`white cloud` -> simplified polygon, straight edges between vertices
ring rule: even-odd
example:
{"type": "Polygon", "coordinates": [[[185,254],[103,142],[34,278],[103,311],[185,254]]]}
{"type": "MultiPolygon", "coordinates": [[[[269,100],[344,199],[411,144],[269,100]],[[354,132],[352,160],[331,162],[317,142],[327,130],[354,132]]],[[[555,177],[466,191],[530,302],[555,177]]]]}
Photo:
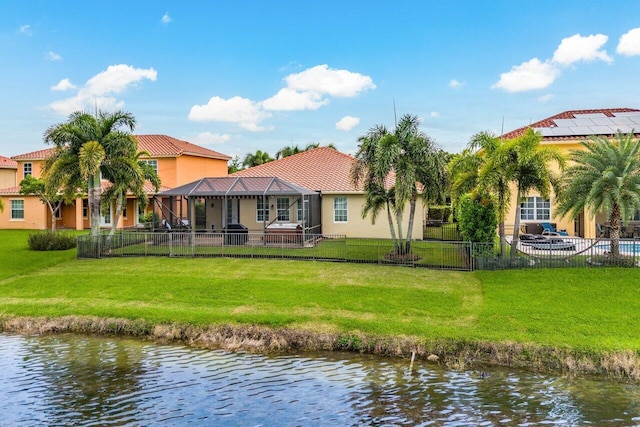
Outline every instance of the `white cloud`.
{"type": "Polygon", "coordinates": [[[198,145],[218,145],[231,140],[231,135],[227,134],[216,134],[209,132],[203,132],[193,137],[193,142],[198,145]]]}
{"type": "Polygon", "coordinates": [[[600,50],[603,45],[607,42],[608,36],[601,34],[582,36],[579,33],[563,39],[553,55],[553,62],[557,63],[563,66],[567,66],[580,61],[591,62],[595,60],[600,60],[609,63],[614,61],[604,50],[600,50]]]}
{"type": "Polygon", "coordinates": [[[628,56],[640,55],[640,28],[636,28],[629,31],[621,36],[616,50],[617,53],[628,56]]]}
{"type": "Polygon", "coordinates": [[[435,118],[440,117],[440,113],[437,111],[433,111],[430,113],[430,117],[435,118]]]}
{"type": "Polygon", "coordinates": [[[163,24],[167,24],[171,22],[172,19],[171,18],[168,13],[166,13],[162,16],[161,20],[163,24]]]}
{"type": "Polygon", "coordinates": [[[46,59],[53,61],[61,61],[62,59],[62,57],[58,54],[52,51],[50,51],[45,55],[46,59]]]}
{"type": "Polygon", "coordinates": [[[551,85],[560,74],[560,70],[555,66],[547,61],[542,63],[538,58],[534,58],[529,61],[523,63],[517,66],[512,67],[510,72],[500,74],[500,80],[491,88],[499,88],[509,92],[518,92],[536,89],[542,89],[551,85]]]}
{"type": "Polygon", "coordinates": [[[375,89],[376,85],[372,81],[371,77],[346,70],[331,69],[325,64],[313,67],[298,73],[291,74],[285,78],[288,88],[301,92],[314,92],[320,94],[326,94],[337,97],[355,97],[361,92],[368,89],[375,89]]]}
{"type": "Polygon", "coordinates": [[[194,105],[191,109],[188,118],[193,121],[211,121],[236,123],[241,127],[250,131],[262,131],[266,129],[258,124],[272,115],[263,110],[258,103],[249,99],[236,96],[226,100],[216,96],[211,98],[207,104],[203,105],[194,105]]]}
{"type": "Polygon", "coordinates": [[[31,26],[27,24],[25,25],[20,26],[19,31],[20,33],[28,35],[32,35],[32,33],[31,26]]]}
{"type": "Polygon", "coordinates": [[[360,123],[360,119],[358,117],[346,116],[340,120],[335,124],[336,129],[345,131],[349,131],[359,124],[360,123]]]}
{"type": "MultiPolygon", "coordinates": [[[[136,68],[123,64],[110,66],[104,71],[89,79],[74,97],[68,98],[54,102],[48,106],[54,111],[61,114],[69,114],[75,111],[91,109],[96,105],[101,109],[107,110],[118,109],[124,107],[124,101],[115,98],[109,95],[120,93],[133,86],[145,79],[155,81],[157,77],[157,73],[153,68],[145,69],[136,68]]],[[[75,88],[68,79],[64,79],[51,89],[54,90],[66,90],[75,88]]]]}
{"type": "Polygon", "coordinates": [[[552,94],[547,94],[537,98],[538,101],[543,104],[548,102],[551,100],[556,96],[552,94]]]}
{"type": "Polygon", "coordinates": [[[313,92],[299,92],[289,88],[283,88],[274,96],[265,100],[261,103],[262,107],[267,110],[280,111],[307,110],[315,110],[324,105],[328,104],[330,100],[324,99],[323,100],[320,94],[313,92]]]}
{"type": "Polygon", "coordinates": [[[74,89],[76,89],[76,86],[72,84],[68,78],[62,79],[59,83],[54,86],[51,87],[51,90],[56,91],[64,91],[74,89]]]}
{"type": "Polygon", "coordinates": [[[464,82],[461,82],[455,79],[451,79],[448,85],[451,88],[456,89],[461,88],[464,84],[464,82]]]}

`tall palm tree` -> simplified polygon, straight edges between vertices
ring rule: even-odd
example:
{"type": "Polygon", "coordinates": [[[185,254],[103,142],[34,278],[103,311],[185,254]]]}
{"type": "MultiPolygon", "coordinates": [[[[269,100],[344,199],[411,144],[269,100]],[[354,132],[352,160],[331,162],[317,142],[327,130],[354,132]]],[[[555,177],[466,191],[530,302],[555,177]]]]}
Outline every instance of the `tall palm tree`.
{"type": "Polygon", "coordinates": [[[459,155],[454,157],[449,163],[449,170],[452,176],[452,191],[456,199],[467,193],[475,191],[494,195],[496,202],[501,256],[505,255],[506,240],[505,221],[510,202],[509,172],[499,157],[505,141],[489,132],[479,132],[471,137],[466,149],[459,155]]]}
{"type": "Polygon", "coordinates": [[[543,198],[548,199],[553,187],[558,188],[559,184],[559,177],[552,171],[551,164],[556,163],[561,171],[564,166],[565,160],[561,153],[555,147],[540,147],[542,136],[532,129],[528,129],[524,134],[506,142],[496,157],[504,164],[507,171],[507,175],[516,186],[516,194],[517,200],[511,249],[511,256],[515,257],[519,235],[521,208],[521,202],[531,190],[538,191],[543,198]]]}
{"type": "Polygon", "coordinates": [[[45,142],[54,145],[54,153],[44,163],[44,176],[49,185],[62,189],[67,197],[75,194],[78,188],[88,188],[88,197],[91,222],[91,235],[96,238],[100,232],[101,175],[115,175],[117,170],[125,166],[125,159],[132,156],[137,150],[137,145],[129,133],[135,129],[135,119],[131,113],[119,111],[112,113],[99,111],[95,116],[82,112],[75,112],[70,115],[67,121],[48,128],[44,135],[45,142]]]}
{"type": "Polygon", "coordinates": [[[360,144],[351,173],[352,182],[357,185],[363,183],[366,192],[370,193],[387,187],[386,182],[390,176],[395,175],[394,191],[397,237],[401,253],[408,253],[410,249],[417,200],[420,196],[426,201],[434,200],[442,196],[446,184],[447,176],[442,154],[435,143],[419,129],[420,121],[416,116],[406,114],[402,117],[392,132],[388,131],[383,125],[376,125],[358,140],[360,144]],[[409,221],[407,228],[406,241],[403,235],[402,218],[406,203],[409,203],[409,221]]]}
{"type": "Polygon", "coordinates": [[[626,134],[618,133],[614,141],[599,137],[594,137],[580,143],[584,150],[573,150],[570,154],[571,165],[562,176],[562,190],[557,212],[560,216],[568,214],[573,219],[586,209],[594,214],[603,211],[609,214],[611,246],[611,257],[616,258],[620,257],[619,246],[621,220],[627,220],[640,206],[640,142],[633,139],[633,133],[626,134]]]}
{"type": "MultiPolygon", "coordinates": [[[[161,182],[155,169],[146,162],[140,159],[141,156],[149,156],[149,153],[145,151],[140,151],[130,158],[121,158],[121,167],[116,170],[108,172],[105,178],[109,180],[111,184],[104,192],[102,198],[105,203],[109,205],[115,204],[115,213],[108,239],[108,244],[115,232],[121,216],[127,193],[131,193],[144,208],[148,203],[148,197],[145,191],[145,185],[148,180],[153,186],[156,192],[159,190],[161,182]]],[[[134,142],[136,147],[138,146],[137,141],[134,137],[134,142]]]]}
{"type": "Polygon", "coordinates": [[[273,160],[268,153],[258,150],[254,153],[248,153],[242,163],[244,167],[251,167],[263,164],[269,162],[273,160]]]}

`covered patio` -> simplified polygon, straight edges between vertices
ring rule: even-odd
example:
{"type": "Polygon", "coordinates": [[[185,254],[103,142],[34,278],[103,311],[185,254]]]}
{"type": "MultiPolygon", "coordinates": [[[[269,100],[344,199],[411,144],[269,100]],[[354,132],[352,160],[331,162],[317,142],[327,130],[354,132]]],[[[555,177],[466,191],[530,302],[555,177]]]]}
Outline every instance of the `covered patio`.
{"type": "Polygon", "coordinates": [[[236,233],[261,232],[265,235],[272,235],[300,234],[303,242],[305,234],[322,234],[321,213],[321,198],[319,193],[300,187],[276,177],[217,177],[203,179],[159,193],[156,197],[160,198],[163,211],[161,216],[165,221],[165,231],[170,230],[173,224],[185,225],[192,232],[236,233]],[[169,206],[179,206],[179,213],[186,209],[186,216],[176,214],[169,206]]]}

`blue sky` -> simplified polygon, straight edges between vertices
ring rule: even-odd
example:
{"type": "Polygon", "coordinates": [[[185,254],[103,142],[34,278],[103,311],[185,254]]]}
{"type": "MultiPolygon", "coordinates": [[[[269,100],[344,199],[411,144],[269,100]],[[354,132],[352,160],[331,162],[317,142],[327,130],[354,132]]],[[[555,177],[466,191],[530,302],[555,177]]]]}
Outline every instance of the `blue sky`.
{"type": "Polygon", "coordinates": [[[474,133],[485,130],[499,133],[504,123],[505,132],[566,110],[620,107],[640,108],[640,1],[621,1],[349,1],[119,1],[99,2],[2,0],[0,8],[0,155],[9,156],[46,148],[41,137],[47,127],[64,121],[70,112],[80,109],[122,109],[135,114],[138,134],[168,134],[235,157],[260,149],[273,155],[284,145],[333,144],[342,151],[352,153],[357,149],[357,138],[375,124],[394,125],[394,103],[398,116],[408,112],[423,118],[423,129],[448,152],[459,152],[474,133]]]}

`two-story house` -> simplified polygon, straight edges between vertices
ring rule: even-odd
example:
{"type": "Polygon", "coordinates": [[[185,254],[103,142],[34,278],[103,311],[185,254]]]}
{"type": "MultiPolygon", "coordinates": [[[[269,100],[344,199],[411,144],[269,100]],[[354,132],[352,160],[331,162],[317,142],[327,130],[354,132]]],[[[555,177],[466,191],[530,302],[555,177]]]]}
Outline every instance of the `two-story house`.
{"type": "MultiPolygon", "coordinates": [[[[227,163],[231,158],[221,153],[165,135],[136,135],[139,145],[139,150],[149,152],[142,159],[155,168],[162,182],[162,189],[166,190],[189,182],[204,176],[227,176],[227,163]]],[[[41,176],[43,162],[51,153],[53,149],[45,149],[14,156],[6,163],[12,165],[12,179],[3,180],[5,175],[0,175],[0,193],[5,209],[0,216],[0,229],[46,229],[51,222],[50,211],[37,197],[20,195],[19,183],[26,175],[41,176]]],[[[87,198],[78,198],[72,205],[65,205],[58,211],[56,221],[57,227],[72,229],[85,229],[90,227],[90,219],[87,198]]],[[[154,198],[148,209],[153,209],[169,221],[173,221],[186,208],[169,196],[165,198],[154,198]]],[[[129,197],[123,211],[118,227],[132,227],[138,224],[141,213],[138,203],[133,197],[129,197]]],[[[101,222],[104,227],[111,226],[113,219],[112,210],[107,207],[101,222]]],[[[151,199],[154,195],[153,189],[149,184],[148,193],[151,199]]]]}

